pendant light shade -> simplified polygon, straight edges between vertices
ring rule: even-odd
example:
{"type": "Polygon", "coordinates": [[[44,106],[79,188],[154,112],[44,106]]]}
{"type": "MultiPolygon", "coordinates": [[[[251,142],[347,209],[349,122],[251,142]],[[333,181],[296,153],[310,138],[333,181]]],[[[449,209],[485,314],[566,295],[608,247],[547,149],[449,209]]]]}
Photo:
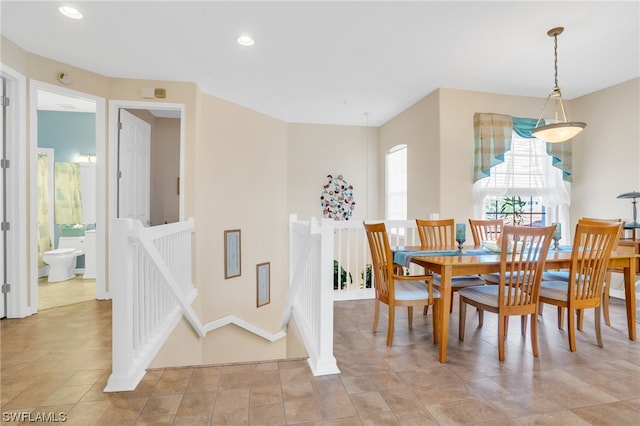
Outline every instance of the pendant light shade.
{"type": "Polygon", "coordinates": [[[549,94],[538,119],[535,127],[531,132],[534,137],[550,143],[560,143],[570,140],[582,131],[586,127],[586,123],[580,122],[569,122],[567,119],[560,89],[558,85],[557,68],[557,36],[563,32],[564,27],[557,27],[546,32],[549,36],[554,38],[554,65],[555,85],[551,94],[549,94]],[[553,103],[554,107],[554,123],[543,125],[539,125],[542,120],[543,115],[549,103],[553,103]],[[563,116],[560,120],[560,112],[563,116]]]}

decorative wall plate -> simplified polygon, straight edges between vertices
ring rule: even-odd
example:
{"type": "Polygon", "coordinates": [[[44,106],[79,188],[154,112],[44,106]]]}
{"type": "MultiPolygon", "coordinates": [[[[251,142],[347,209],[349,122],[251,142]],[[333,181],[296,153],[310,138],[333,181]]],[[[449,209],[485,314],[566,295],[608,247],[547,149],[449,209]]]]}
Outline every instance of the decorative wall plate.
{"type": "Polygon", "coordinates": [[[349,220],[355,207],[355,203],[353,195],[353,186],[347,183],[341,174],[334,178],[331,174],[327,176],[328,182],[324,186],[320,199],[323,210],[323,216],[326,218],[331,218],[335,220],[349,220]]]}

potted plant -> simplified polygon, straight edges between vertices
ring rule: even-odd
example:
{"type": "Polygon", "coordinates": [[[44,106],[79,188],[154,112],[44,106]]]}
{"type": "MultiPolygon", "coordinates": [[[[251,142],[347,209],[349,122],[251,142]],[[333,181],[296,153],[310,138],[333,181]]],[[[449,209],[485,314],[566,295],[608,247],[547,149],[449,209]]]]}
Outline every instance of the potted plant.
{"type": "MultiPolygon", "coordinates": [[[[347,284],[347,273],[345,269],[341,266],[340,266],[338,261],[334,259],[334,290],[346,288],[347,284]]],[[[352,274],[348,273],[349,283],[353,283],[352,274]]]]}
{"type": "Polygon", "coordinates": [[[522,200],[520,196],[515,197],[504,197],[501,202],[500,212],[505,219],[505,223],[509,223],[511,221],[513,225],[518,226],[522,224],[523,220],[523,215],[526,202],[522,200]]]}
{"type": "Polygon", "coordinates": [[[365,289],[366,288],[371,288],[372,286],[372,265],[370,264],[366,264],[366,265],[362,272],[361,273],[361,278],[365,289]]]}

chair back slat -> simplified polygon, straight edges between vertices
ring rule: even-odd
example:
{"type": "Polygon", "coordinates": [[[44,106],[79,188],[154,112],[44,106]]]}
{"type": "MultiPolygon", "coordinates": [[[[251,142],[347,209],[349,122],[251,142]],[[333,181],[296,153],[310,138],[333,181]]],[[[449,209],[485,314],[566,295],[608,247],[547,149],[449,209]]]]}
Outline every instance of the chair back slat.
{"type": "Polygon", "coordinates": [[[503,231],[504,226],[504,220],[502,219],[489,220],[473,219],[469,219],[473,239],[476,246],[480,245],[484,241],[498,241],[503,231]]]}
{"type": "Polygon", "coordinates": [[[454,246],[455,242],[455,223],[454,219],[440,219],[434,220],[416,219],[416,222],[422,249],[440,249],[454,246]]]}
{"type": "Polygon", "coordinates": [[[576,228],[572,250],[572,262],[569,276],[573,278],[569,286],[569,300],[589,301],[595,307],[600,303],[606,271],[611,253],[618,241],[623,223],[619,222],[613,222],[579,221],[576,228]]]}
{"type": "Polygon", "coordinates": [[[540,284],[546,258],[555,228],[555,226],[541,227],[530,227],[512,226],[506,225],[502,231],[502,237],[500,261],[500,275],[499,298],[500,308],[505,309],[517,307],[529,306],[537,304],[540,284]]]}

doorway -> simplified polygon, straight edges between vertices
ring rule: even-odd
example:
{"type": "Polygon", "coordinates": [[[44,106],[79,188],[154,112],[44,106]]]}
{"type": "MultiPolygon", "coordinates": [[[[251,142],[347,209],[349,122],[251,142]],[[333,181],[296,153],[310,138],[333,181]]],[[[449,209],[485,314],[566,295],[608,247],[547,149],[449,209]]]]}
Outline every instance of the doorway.
{"type": "Polygon", "coordinates": [[[144,226],[155,226],[184,220],[183,211],[183,202],[184,124],[184,106],[179,104],[127,101],[110,101],[110,164],[114,165],[109,174],[111,192],[109,199],[109,216],[114,218],[127,217],[140,219],[144,226]],[[136,187],[143,186],[148,189],[136,188],[133,194],[119,192],[131,186],[125,182],[131,179],[131,172],[136,173],[136,187]],[[147,142],[138,140],[146,131],[147,124],[150,142],[148,150],[140,148],[147,142]],[[135,194],[144,194],[142,200],[135,194]],[[140,150],[148,154],[140,155],[140,150]]]}
{"type": "Polygon", "coordinates": [[[40,309],[60,306],[92,299],[108,299],[105,278],[105,227],[104,200],[106,192],[104,175],[105,99],[65,88],[31,80],[30,96],[31,132],[31,199],[30,228],[32,232],[30,258],[31,284],[31,314],[40,309]],[[81,254],[71,260],[72,277],[61,281],[49,280],[47,275],[52,267],[44,259],[44,253],[61,247],[78,249],[81,254]],[[54,176],[54,199],[44,200],[38,184],[39,178],[45,175],[54,176]],[[37,148],[48,148],[55,165],[53,170],[42,171],[44,164],[52,159],[43,160],[37,148]],[[55,219],[53,227],[42,225],[55,219]],[[64,189],[66,195],[60,196],[59,189],[64,189]]]}

